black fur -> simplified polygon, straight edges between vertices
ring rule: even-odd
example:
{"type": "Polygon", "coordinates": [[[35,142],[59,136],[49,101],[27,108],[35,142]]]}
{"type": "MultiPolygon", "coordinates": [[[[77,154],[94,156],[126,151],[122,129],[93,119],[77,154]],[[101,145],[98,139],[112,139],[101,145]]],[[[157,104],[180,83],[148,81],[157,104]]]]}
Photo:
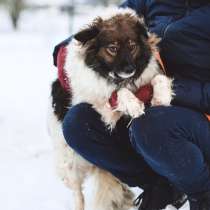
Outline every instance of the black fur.
{"type": "Polygon", "coordinates": [[[63,121],[64,117],[70,106],[71,102],[71,95],[69,91],[64,90],[60,83],[60,82],[57,78],[52,84],[51,97],[52,95],[52,106],[54,110],[54,113],[57,117],[59,121],[63,121]]]}

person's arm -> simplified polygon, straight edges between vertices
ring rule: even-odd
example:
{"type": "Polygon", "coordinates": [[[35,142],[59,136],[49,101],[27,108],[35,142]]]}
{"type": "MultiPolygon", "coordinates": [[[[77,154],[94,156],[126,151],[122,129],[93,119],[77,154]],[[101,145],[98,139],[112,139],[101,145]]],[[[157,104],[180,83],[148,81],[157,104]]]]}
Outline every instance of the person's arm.
{"type": "Polygon", "coordinates": [[[137,14],[142,14],[142,16],[144,12],[143,12],[145,8],[145,1],[147,0],[127,0],[123,2],[120,6],[121,8],[125,8],[127,7],[132,9],[136,11],[137,14]]]}
{"type": "Polygon", "coordinates": [[[208,82],[200,82],[195,80],[183,79],[175,79],[174,82],[174,91],[176,95],[175,96],[172,102],[173,105],[177,105],[192,108],[204,113],[210,114],[210,83],[208,82]]]}

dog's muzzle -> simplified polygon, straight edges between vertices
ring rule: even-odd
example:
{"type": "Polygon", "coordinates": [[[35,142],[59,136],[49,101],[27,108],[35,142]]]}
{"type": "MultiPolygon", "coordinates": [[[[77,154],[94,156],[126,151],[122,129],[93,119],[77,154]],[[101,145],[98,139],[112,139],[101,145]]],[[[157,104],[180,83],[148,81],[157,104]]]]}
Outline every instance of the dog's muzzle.
{"type": "Polygon", "coordinates": [[[110,72],[109,75],[111,78],[116,79],[123,79],[121,80],[125,79],[128,79],[134,76],[136,72],[135,70],[129,73],[121,72],[118,73],[114,72],[110,72]]]}

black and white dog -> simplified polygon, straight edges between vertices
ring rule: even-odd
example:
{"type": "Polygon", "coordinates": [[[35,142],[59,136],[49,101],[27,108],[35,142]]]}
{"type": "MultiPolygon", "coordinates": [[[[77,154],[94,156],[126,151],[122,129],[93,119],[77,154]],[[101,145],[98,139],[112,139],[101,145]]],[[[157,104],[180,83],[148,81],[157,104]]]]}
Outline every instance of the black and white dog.
{"type": "Polygon", "coordinates": [[[55,142],[55,149],[57,153],[57,166],[59,174],[68,187],[74,191],[75,199],[75,210],[84,210],[84,199],[82,191],[82,185],[87,174],[94,174],[96,180],[94,200],[92,210],[127,210],[132,207],[133,199],[133,195],[127,186],[123,184],[109,173],[97,168],[75,153],[70,147],[66,145],[61,128],[62,119],[68,107],[76,105],[80,103],[89,103],[101,116],[102,121],[112,130],[115,126],[117,121],[124,115],[134,118],[138,117],[144,113],[144,103],[139,100],[134,94],[140,87],[151,83],[153,87],[153,97],[150,105],[170,105],[173,94],[172,89],[172,80],[163,75],[153,51],[157,50],[156,45],[159,40],[153,34],[149,34],[142,19],[137,16],[134,11],[127,9],[110,9],[106,14],[96,18],[88,27],[78,32],[67,48],[68,51],[65,64],[65,70],[70,81],[71,93],[65,93],[59,83],[59,81],[54,82],[52,90],[52,100],[53,108],[50,123],[50,128],[51,134],[55,142]],[[115,90],[118,97],[117,106],[114,110],[110,107],[109,102],[110,97],[115,90]]]}

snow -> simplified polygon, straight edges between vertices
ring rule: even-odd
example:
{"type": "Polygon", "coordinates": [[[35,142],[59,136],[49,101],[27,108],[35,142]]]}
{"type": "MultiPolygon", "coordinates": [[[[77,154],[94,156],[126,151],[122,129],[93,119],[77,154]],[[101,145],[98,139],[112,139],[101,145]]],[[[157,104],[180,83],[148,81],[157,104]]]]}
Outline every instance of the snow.
{"type": "MultiPolygon", "coordinates": [[[[12,30],[8,17],[3,10],[0,10],[0,57],[1,61],[0,94],[1,101],[0,106],[0,174],[0,186],[1,209],[8,210],[71,210],[72,205],[71,194],[70,190],[66,188],[60,180],[55,174],[52,146],[52,142],[48,135],[46,122],[48,101],[51,82],[56,75],[56,70],[52,64],[52,55],[53,46],[70,35],[68,31],[68,17],[54,9],[50,9],[46,11],[37,11],[33,13],[24,12],[21,18],[20,30],[16,32],[12,30]]],[[[75,18],[74,31],[81,27],[88,19],[85,14],[75,18]]]]}
{"type": "Polygon", "coordinates": [[[51,1],[47,0],[26,0],[24,1],[28,4],[44,5],[62,5],[67,4],[72,1],[68,0],[49,0],[51,1]]]}
{"type": "Polygon", "coordinates": [[[98,0],[49,0],[51,1],[47,0],[25,0],[25,3],[28,5],[32,5],[43,6],[47,5],[52,6],[60,6],[69,5],[69,4],[74,6],[74,5],[78,6],[76,5],[87,4],[98,4],[96,3],[100,4],[101,3],[96,1],[98,0]]]}

